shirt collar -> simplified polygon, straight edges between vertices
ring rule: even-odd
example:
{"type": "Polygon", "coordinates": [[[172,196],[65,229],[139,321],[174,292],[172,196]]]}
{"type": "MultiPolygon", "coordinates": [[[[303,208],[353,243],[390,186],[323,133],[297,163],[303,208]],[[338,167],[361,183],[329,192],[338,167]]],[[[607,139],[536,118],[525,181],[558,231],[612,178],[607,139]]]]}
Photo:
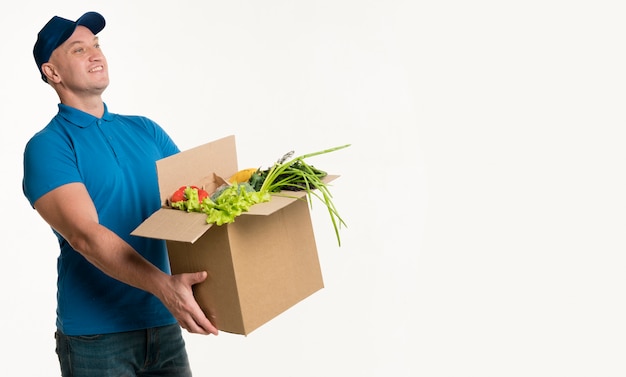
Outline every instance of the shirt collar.
{"type": "Polygon", "coordinates": [[[113,116],[110,112],[109,114],[106,104],[104,104],[104,112],[102,117],[98,118],[92,115],[77,109],[61,103],[58,104],[59,111],[59,115],[69,122],[79,127],[84,128],[94,125],[100,119],[107,121],[112,121],[113,116]]]}

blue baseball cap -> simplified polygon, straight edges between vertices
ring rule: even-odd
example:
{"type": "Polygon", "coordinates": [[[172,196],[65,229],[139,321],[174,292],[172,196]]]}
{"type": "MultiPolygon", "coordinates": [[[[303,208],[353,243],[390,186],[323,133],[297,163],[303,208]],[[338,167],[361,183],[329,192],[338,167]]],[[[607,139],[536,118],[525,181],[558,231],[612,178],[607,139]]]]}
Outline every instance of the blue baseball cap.
{"type": "Polygon", "coordinates": [[[75,21],[70,20],[56,16],[50,19],[48,23],[39,31],[37,40],[34,46],[33,53],[37,66],[41,74],[43,81],[48,82],[41,68],[44,63],[48,62],[53,51],[68,39],[79,25],[87,27],[94,35],[100,32],[105,26],[105,20],[102,15],[96,12],[87,12],[75,21]]]}

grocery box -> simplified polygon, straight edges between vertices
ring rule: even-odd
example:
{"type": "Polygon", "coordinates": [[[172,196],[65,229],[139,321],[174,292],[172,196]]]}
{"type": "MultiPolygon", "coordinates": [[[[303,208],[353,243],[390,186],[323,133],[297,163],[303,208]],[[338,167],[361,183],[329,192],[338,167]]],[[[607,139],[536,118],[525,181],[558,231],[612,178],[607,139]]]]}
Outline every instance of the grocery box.
{"type": "Polygon", "coordinates": [[[208,279],[194,287],[194,295],[206,315],[215,315],[214,324],[222,331],[238,334],[247,335],[307,297],[324,287],[306,192],[289,192],[289,197],[274,194],[269,202],[254,205],[232,223],[219,226],[206,223],[206,215],[169,208],[167,204],[169,196],[182,185],[196,185],[212,192],[217,184],[215,177],[228,177],[238,171],[235,137],[231,135],[157,161],[158,183],[163,206],[133,231],[132,235],[166,240],[173,275],[185,272],[208,271],[208,279]]]}

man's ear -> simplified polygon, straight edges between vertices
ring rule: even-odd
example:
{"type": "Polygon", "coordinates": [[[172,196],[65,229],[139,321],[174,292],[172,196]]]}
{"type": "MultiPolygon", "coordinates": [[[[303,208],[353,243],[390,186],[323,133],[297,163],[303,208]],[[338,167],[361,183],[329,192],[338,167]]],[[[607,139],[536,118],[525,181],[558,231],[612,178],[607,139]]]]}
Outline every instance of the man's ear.
{"type": "Polygon", "coordinates": [[[46,77],[48,82],[52,82],[57,83],[60,81],[60,78],[56,72],[54,65],[53,65],[49,63],[44,63],[42,66],[42,71],[46,77]]]}

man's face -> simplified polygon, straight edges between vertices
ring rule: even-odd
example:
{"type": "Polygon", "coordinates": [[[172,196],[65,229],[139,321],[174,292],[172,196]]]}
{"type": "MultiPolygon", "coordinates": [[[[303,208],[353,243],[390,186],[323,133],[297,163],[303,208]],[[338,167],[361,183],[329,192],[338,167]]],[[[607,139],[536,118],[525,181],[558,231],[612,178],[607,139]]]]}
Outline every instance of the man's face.
{"type": "Polygon", "coordinates": [[[108,86],[109,82],[108,71],[106,59],[100,48],[98,37],[93,34],[89,29],[83,26],[78,26],[74,32],[64,43],[54,50],[50,58],[49,62],[54,69],[56,76],[48,81],[59,82],[65,89],[76,93],[83,92],[92,92],[101,93],[108,86]]]}

